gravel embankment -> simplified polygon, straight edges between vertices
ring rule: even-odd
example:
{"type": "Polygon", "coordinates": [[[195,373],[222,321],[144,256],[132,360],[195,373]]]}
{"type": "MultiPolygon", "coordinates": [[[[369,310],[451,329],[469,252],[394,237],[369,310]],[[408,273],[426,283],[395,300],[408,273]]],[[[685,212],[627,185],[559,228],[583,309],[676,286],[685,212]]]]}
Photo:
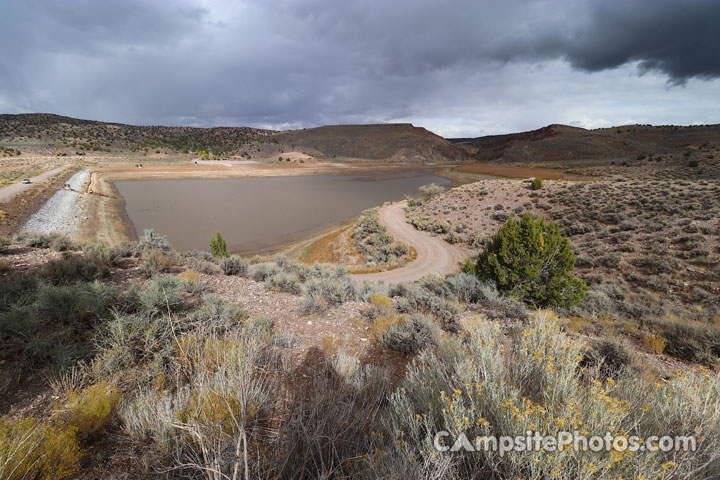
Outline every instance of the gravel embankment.
{"type": "Polygon", "coordinates": [[[87,168],[76,173],[67,181],[72,190],[61,190],[55,193],[28,221],[23,228],[24,231],[43,233],[60,233],[68,235],[72,234],[77,227],[78,220],[82,213],[81,201],[85,186],[89,180],[90,172],[87,168]]]}

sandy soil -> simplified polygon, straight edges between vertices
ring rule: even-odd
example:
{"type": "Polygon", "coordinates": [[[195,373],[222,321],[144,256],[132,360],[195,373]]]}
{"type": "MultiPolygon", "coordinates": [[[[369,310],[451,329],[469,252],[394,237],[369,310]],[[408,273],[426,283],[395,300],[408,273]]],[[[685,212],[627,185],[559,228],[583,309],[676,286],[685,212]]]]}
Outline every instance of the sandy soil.
{"type": "Polygon", "coordinates": [[[378,273],[354,275],[353,277],[359,281],[368,280],[373,281],[382,280],[388,283],[395,283],[416,280],[430,273],[437,273],[443,275],[451,273],[459,269],[464,259],[471,255],[471,251],[456,245],[451,245],[441,237],[417,230],[406,221],[405,211],[406,203],[403,201],[386,206],[381,209],[379,214],[381,222],[386,226],[395,240],[405,243],[417,250],[417,259],[405,266],[392,270],[378,273]]]}
{"type": "Polygon", "coordinates": [[[70,165],[65,165],[29,178],[32,183],[30,184],[23,184],[19,182],[0,189],[0,202],[3,202],[7,201],[16,194],[28,188],[32,187],[37,183],[41,182],[50,178],[67,168],[70,165]]]}

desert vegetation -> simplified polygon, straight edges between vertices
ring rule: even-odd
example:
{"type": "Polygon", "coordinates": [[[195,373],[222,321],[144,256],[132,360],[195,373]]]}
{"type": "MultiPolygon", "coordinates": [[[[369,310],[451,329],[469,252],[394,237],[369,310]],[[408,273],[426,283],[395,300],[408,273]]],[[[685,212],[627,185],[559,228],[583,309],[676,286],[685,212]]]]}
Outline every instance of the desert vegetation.
{"type": "MultiPolygon", "coordinates": [[[[362,282],[338,264],[300,263],[283,255],[248,258],[230,254],[219,231],[206,251],[177,252],[157,231],[145,230],[138,241],[112,245],[29,232],[0,237],[0,472],[0,479],[189,478],[221,479],[250,478],[492,478],[496,479],[715,478],[720,477],[719,406],[720,307],[718,303],[720,214],[717,153],[709,142],[686,141],[701,129],[669,130],[661,150],[648,140],[625,143],[627,152],[593,163],[571,162],[574,171],[603,176],[592,181],[486,180],[449,189],[430,184],[407,202],[407,219],[417,228],[474,251],[463,268],[447,276],[429,274],[417,281],[394,284],[362,282]],[[575,451],[499,452],[482,449],[447,451],[462,432],[470,439],[487,435],[523,436],[529,430],[548,436],[567,430],[616,438],[695,435],[695,451],[575,451]]],[[[133,151],[140,156],[176,153],[210,159],[232,155],[286,162],[292,155],[282,139],[295,139],[318,157],[331,128],[285,134],[251,129],[171,129],[164,127],[133,127],[42,116],[24,118],[0,117],[0,137],[14,150],[7,178],[31,172],[25,149],[45,148],[48,155],[133,151]]],[[[412,260],[413,250],[393,240],[373,208],[333,236],[352,248],[355,267],[389,269],[412,260]]],[[[567,132],[554,127],[491,144],[465,139],[456,143],[479,149],[474,155],[506,153],[511,162],[526,162],[519,145],[532,139],[535,151],[552,153],[567,132]]],[[[600,151],[608,138],[650,137],[661,128],[637,126],[596,132],[600,151]]],[[[356,144],[331,144],[333,155],[353,154],[356,144]]],[[[450,157],[458,152],[436,139],[450,157]]],[[[422,132],[402,126],[413,139],[422,132]]]]}
{"type": "Polygon", "coordinates": [[[467,272],[444,277],[430,275],[417,282],[394,285],[356,285],[338,268],[297,264],[284,257],[246,259],[179,254],[166,247],[161,236],[149,231],[142,242],[111,248],[101,244],[80,246],[33,234],[31,247],[8,241],[4,256],[14,262],[17,248],[37,248],[54,258],[29,269],[12,266],[3,276],[0,310],[0,335],[5,345],[1,359],[13,374],[1,379],[17,393],[3,398],[0,425],[1,478],[91,478],[114,471],[133,477],[207,478],[392,477],[401,472],[411,478],[454,478],[480,474],[509,479],[528,472],[539,478],[680,477],[691,475],[710,478],[719,472],[717,372],[689,366],[667,373],[663,349],[650,337],[645,348],[636,349],[598,335],[571,317],[526,306],[515,297],[503,295],[492,282],[467,272]],[[300,363],[293,359],[292,340],[272,318],[248,313],[225,296],[212,292],[215,277],[258,283],[270,295],[298,296],[308,306],[302,316],[319,321],[326,310],[348,302],[360,305],[360,321],[371,334],[369,348],[384,351],[407,372],[398,379],[386,365],[369,364],[352,355],[329,336],[305,351],[300,363]],[[568,426],[593,434],[638,435],[644,438],[659,431],[677,435],[701,431],[696,452],[661,451],[632,455],[615,452],[512,453],[501,456],[496,452],[440,452],[432,446],[435,432],[522,435],[529,429],[552,435],[568,426]],[[151,250],[176,260],[167,272],[116,280],[149,260],[151,250]],[[216,267],[211,274],[196,272],[192,265],[200,258],[216,267]],[[53,242],[64,251],[51,250],[53,242]]]}
{"type": "Polygon", "coordinates": [[[363,211],[353,227],[352,235],[356,248],[363,256],[366,266],[370,267],[377,266],[393,266],[407,262],[410,258],[412,253],[408,245],[394,241],[384,225],[380,222],[378,214],[379,208],[363,211]]]}

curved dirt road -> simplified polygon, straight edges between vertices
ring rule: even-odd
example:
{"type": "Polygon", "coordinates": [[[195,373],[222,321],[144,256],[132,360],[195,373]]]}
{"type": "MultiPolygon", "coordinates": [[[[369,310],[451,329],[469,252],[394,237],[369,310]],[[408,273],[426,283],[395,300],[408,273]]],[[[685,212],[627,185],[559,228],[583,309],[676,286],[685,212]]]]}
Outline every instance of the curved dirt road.
{"type": "Polygon", "coordinates": [[[410,224],[406,220],[405,212],[406,202],[402,201],[381,208],[379,215],[381,223],[385,225],[395,240],[405,243],[415,248],[417,252],[417,258],[406,266],[392,270],[378,273],[352,275],[353,278],[359,281],[367,280],[372,281],[382,280],[388,283],[395,283],[416,280],[429,273],[448,274],[458,270],[465,258],[471,255],[470,251],[448,243],[440,236],[434,236],[429,233],[417,230],[410,224]]]}

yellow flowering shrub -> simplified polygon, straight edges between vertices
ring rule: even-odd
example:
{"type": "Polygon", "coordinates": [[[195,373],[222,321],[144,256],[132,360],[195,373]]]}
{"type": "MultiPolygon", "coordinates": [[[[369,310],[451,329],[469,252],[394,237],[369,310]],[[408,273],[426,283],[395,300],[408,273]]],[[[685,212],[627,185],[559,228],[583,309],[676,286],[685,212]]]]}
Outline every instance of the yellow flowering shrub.
{"type": "Polygon", "coordinates": [[[94,439],[103,432],[112,419],[116,412],[121,399],[119,391],[104,380],[79,392],[70,392],[67,399],[69,408],[65,422],[76,430],[80,439],[85,440],[94,439]]]}
{"type": "Polygon", "coordinates": [[[587,346],[562,332],[553,314],[539,310],[526,326],[513,328],[508,336],[499,324],[476,318],[464,324],[463,342],[450,348],[441,344],[435,353],[425,352],[410,366],[404,384],[391,395],[391,410],[386,423],[393,439],[393,450],[382,457],[373,457],[379,469],[416,468],[425,476],[527,478],[591,479],[598,478],[681,478],[682,474],[709,478],[720,473],[720,461],[715,453],[720,450],[720,376],[708,371],[686,373],[656,385],[640,378],[594,379],[580,366],[587,346]],[[440,431],[449,432],[450,445],[463,432],[471,442],[483,436],[525,436],[528,431],[544,436],[556,436],[561,432],[576,432],[585,436],[639,437],[642,441],[652,435],[697,435],[697,452],[631,452],[623,449],[595,452],[567,448],[562,451],[510,451],[503,454],[491,450],[440,452],[433,447],[433,436],[440,431]]]}
{"type": "Polygon", "coordinates": [[[79,471],[79,463],[82,453],[76,438],[75,431],[72,427],[56,427],[32,418],[11,419],[4,417],[0,419],[0,479],[5,480],[37,479],[46,480],[61,480],[70,476],[79,471]]]}

